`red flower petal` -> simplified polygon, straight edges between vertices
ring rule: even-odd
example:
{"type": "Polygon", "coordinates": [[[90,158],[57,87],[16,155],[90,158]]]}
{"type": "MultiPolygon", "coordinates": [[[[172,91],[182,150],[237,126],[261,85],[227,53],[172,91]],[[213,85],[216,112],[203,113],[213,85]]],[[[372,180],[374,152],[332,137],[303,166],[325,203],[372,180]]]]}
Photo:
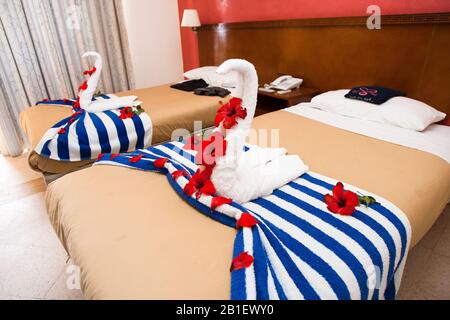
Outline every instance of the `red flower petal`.
{"type": "Polygon", "coordinates": [[[81,86],[79,88],[80,91],[83,91],[87,89],[88,87],[88,85],[86,81],[84,82],[83,82],[81,86]]]}
{"type": "Polygon", "coordinates": [[[245,119],[247,116],[247,109],[243,108],[238,108],[240,109],[237,109],[236,113],[237,117],[242,118],[240,119],[245,119]]]}
{"type": "Polygon", "coordinates": [[[235,258],[233,260],[230,268],[230,272],[232,272],[240,269],[247,268],[251,266],[254,260],[253,256],[249,255],[248,252],[243,252],[240,254],[235,258]]]}
{"type": "Polygon", "coordinates": [[[226,129],[230,129],[234,127],[238,123],[235,116],[233,117],[225,117],[224,121],[223,122],[223,127],[226,129]]]}
{"type": "Polygon", "coordinates": [[[251,215],[247,213],[243,212],[245,213],[242,213],[241,218],[237,221],[236,225],[236,229],[240,229],[241,228],[246,227],[250,228],[258,224],[257,220],[251,215]]]}
{"type": "Polygon", "coordinates": [[[339,182],[333,187],[332,192],[334,197],[338,200],[342,198],[344,191],[344,187],[342,183],[343,182],[339,182]]]}
{"type": "Polygon", "coordinates": [[[104,156],[104,154],[102,153],[98,155],[97,160],[98,161],[102,160],[102,159],[104,156]]]}
{"type": "Polygon", "coordinates": [[[327,205],[328,204],[336,202],[336,200],[332,195],[328,194],[327,193],[324,197],[324,201],[327,205]]]}
{"type": "Polygon", "coordinates": [[[344,192],[342,197],[345,201],[346,206],[348,206],[355,207],[359,205],[359,200],[358,195],[351,191],[349,191],[348,190],[344,192]]]}
{"type": "Polygon", "coordinates": [[[219,127],[220,123],[225,119],[225,115],[221,113],[217,113],[215,119],[215,127],[219,127]]]}
{"type": "Polygon", "coordinates": [[[208,180],[204,182],[204,185],[200,190],[201,193],[207,195],[212,195],[216,193],[216,189],[215,189],[214,185],[211,180],[208,180]]]}
{"type": "Polygon", "coordinates": [[[242,104],[242,99],[237,97],[233,97],[229,100],[229,104],[233,107],[235,107],[241,104],[242,104]]]}
{"type": "Polygon", "coordinates": [[[66,129],[64,128],[60,128],[60,131],[59,129],[58,134],[60,134],[61,135],[66,133],[66,129]]]}
{"type": "Polygon", "coordinates": [[[85,72],[82,74],[87,75],[91,76],[94,72],[95,73],[96,72],[96,68],[95,66],[90,70],[83,71],[85,72]]]}
{"type": "Polygon", "coordinates": [[[336,213],[343,215],[352,215],[356,210],[354,206],[345,206],[347,207],[343,207],[339,209],[338,208],[338,212],[336,213]]]}
{"type": "Polygon", "coordinates": [[[172,173],[172,176],[175,181],[176,180],[181,177],[186,177],[190,174],[184,170],[177,170],[172,173]]]}
{"type": "Polygon", "coordinates": [[[159,158],[154,161],[154,165],[156,168],[163,169],[165,165],[168,160],[167,158],[159,158]]]}
{"type": "Polygon", "coordinates": [[[119,156],[119,154],[111,154],[110,156],[110,160],[113,160],[119,156]]]}
{"type": "Polygon", "coordinates": [[[330,203],[327,207],[328,210],[334,213],[339,213],[339,211],[341,208],[337,202],[332,202],[334,203],[330,203]]]}
{"type": "Polygon", "coordinates": [[[140,161],[144,156],[145,155],[137,155],[129,159],[129,162],[134,163],[136,163],[140,161]]]}
{"type": "Polygon", "coordinates": [[[232,200],[228,198],[217,196],[218,197],[213,197],[211,204],[211,209],[214,210],[218,207],[225,204],[231,204],[232,202],[232,200]]]}
{"type": "Polygon", "coordinates": [[[183,192],[189,196],[192,196],[197,190],[193,184],[189,182],[190,183],[186,184],[183,190],[183,192]]]}

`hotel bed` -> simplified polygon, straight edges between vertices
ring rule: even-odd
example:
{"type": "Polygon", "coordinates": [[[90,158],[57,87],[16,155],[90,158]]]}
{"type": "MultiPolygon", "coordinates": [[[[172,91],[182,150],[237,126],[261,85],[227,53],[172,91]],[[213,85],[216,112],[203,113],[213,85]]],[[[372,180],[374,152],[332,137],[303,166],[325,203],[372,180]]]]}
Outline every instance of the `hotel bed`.
{"type": "MultiPolygon", "coordinates": [[[[154,87],[129,91],[116,94],[120,96],[135,95],[143,102],[143,107],[152,120],[153,128],[152,144],[157,144],[171,139],[172,132],[176,129],[183,128],[190,132],[194,131],[194,121],[202,121],[202,127],[206,128],[213,125],[214,116],[219,106],[219,101],[227,101],[227,98],[200,96],[195,95],[191,92],[186,92],[170,88],[170,84],[154,87]]],[[[29,155],[29,164],[32,169],[47,174],[59,174],[77,170],[91,164],[92,160],[71,162],[54,160],[41,156],[33,150],[40,141],[45,132],[56,123],[72,114],[71,108],[70,108],[42,104],[25,109],[20,115],[20,123],[22,128],[29,140],[32,150],[29,155]]]]}
{"type": "MultiPolygon", "coordinates": [[[[82,291],[87,299],[230,299],[230,261],[236,231],[203,215],[182,200],[174,191],[162,174],[104,165],[91,167],[65,176],[49,185],[46,198],[46,205],[50,219],[61,241],[75,264],[81,268],[82,291]]],[[[253,128],[280,129],[280,145],[287,148],[291,154],[298,154],[313,171],[365,189],[389,200],[406,214],[412,229],[412,248],[432,226],[450,199],[450,172],[448,143],[444,139],[449,136],[449,127],[433,125],[423,133],[413,133],[409,130],[336,115],[312,108],[307,103],[255,118],[253,128]],[[442,145],[435,141],[444,141],[442,145]]]]}
{"type": "MultiPolygon", "coordinates": [[[[49,185],[46,197],[47,210],[55,230],[72,259],[81,269],[81,285],[87,299],[230,299],[230,267],[236,231],[207,217],[183,201],[171,187],[165,175],[114,166],[98,165],[65,176],[49,185]]],[[[367,17],[351,17],[229,24],[204,26],[198,31],[200,59],[203,65],[218,65],[229,57],[239,57],[252,62],[258,71],[260,83],[269,83],[279,71],[302,76],[306,86],[324,91],[364,84],[381,85],[403,91],[410,97],[424,102],[449,114],[449,90],[440,90],[449,86],[450,61],[446,56],[450,47],[450,14],[383,16],[383,29],[374,31],[367,29],[367,17]],[[252,46],[245,46],[247,39],[254,39],[252,46]],[[364,57],[364,63],[353,57],[364,57]]],[[[421,239],[434,223],[450,199],[449,128],[434,124],[422,133],[363,120],[357,120],[315,109],[304,104],[292,108],[271,113],[254,119],[253,128],[279,129],[280,146],[287,148],[290,154],[298,154],[313,172],[362,188],[391,202],[405,213],[411,226],[410,249],[421,239]]]]}

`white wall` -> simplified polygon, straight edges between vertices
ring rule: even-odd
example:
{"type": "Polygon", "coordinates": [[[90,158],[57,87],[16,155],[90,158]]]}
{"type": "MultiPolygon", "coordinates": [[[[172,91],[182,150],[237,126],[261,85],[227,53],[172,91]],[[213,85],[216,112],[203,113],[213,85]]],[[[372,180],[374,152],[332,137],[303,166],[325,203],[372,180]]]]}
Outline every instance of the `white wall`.
{"type": "Polygon", "coordinates": [[[136,83],[136,88],[141,88],[159,85],[177,81],[182,79],[182,71],[183,67],[179,23],[178,4],[177,0],[123,0],[123,4],[125,19],[136,83]]]}

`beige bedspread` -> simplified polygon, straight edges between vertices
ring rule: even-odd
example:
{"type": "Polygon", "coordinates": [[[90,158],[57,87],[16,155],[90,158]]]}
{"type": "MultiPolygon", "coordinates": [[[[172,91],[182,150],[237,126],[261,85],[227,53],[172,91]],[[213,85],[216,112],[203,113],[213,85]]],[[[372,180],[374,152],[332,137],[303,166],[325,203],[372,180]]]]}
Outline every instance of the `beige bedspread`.
{"type": "MultiPolygon", "coordinates": [[[[75,263],[81,267],[82,289],[87,299],[228,299],[230,294],[230,266],[235,231],[202,215],[179,198],[169,185],[164,175],[109,166],[96,166],[67,175],[51,184],[47,192],[46,203],[50,218],[57,233],[75,263]]],[[[431,154],[378,140],[339,129],[296,115],[282,111],[255,118],[254,127],[280,129],[281,144],[293,154],[299,154],[312,170],[373,192],[391,201],[405,212],[412,226],[412,245],[416,244],[430,228],[442,211],[450,197],[450,165],[445,161],[431,154]]]]}
{"type": "MultiPolygon", "coordinates": [[[[138,96],[138,99],[144,102],[143,107],[152,119],[153,127],[153,135],[152,144],[156,144],[170,140],[173,130],[180,128],[185,128],[191,132],[193,131],[194,121],[199,120],[203,122],[203,128],[209,127],[213,125],[214,117],[219,106],[219,101],[227,101],[227,98],[200,96],[195,95],[191,92],[186,92],[170,88],[170,84],[161,86],[118,93],[119,96],[132,95],[138,96]]],[[[40,105],[28,108],[20,114],[20,121],[21,127],[29,139],[32,149],[39,143],[45,132],[57,122],[71,115],[71,109],[67,108],[48,105],[40,105]]],[[[53,160],[43,157],[31,150],[29,157],[29,163],[32,169],[45,173],[50,173],[54,174],[74,171],[93,162],[87,161],[70,162],[53,160]]]]}

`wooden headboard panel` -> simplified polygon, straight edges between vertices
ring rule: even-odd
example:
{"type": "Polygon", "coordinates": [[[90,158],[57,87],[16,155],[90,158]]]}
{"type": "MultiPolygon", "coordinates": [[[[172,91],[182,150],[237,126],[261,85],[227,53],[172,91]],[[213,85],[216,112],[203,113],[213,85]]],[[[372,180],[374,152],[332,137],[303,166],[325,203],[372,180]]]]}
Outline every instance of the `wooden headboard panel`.
{"type": "Polygon", "coordinates": [[[450,13],[382,16],[381,30],[369,30],[366,26],[366,17],[353,17],[255,22],[212,25],[201,26],[199,33],[200,65],[217,65],[229,58],[241,58],[249,60],[256,66],[261,84],[269,82],[281,74],[289,74],[304,78],[304,86],[327,90],[340,89],[360,85],[378,85],[395,88],[406,92],[409,97],[421,100],[450,115],[450,13]]]}

